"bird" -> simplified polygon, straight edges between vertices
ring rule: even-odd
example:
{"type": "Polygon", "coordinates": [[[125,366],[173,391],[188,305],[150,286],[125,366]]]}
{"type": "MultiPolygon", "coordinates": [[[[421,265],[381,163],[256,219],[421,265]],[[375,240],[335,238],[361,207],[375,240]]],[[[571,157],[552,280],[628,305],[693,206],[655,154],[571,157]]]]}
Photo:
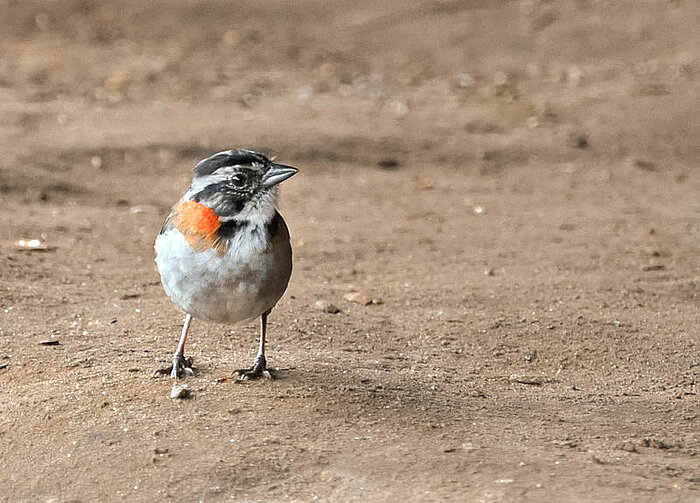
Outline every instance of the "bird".
{"type": "Polygon", "coordinates": [[[299,172],[297,168],[275,162],[263,154],[251,150],[234,149],[216,153],[194,165],[191,185],[172,209],[155,241],[155,261],[165,293],[185,314],[182,332],[170,366],[156,371],[154,375],[169,375],[176,379],[194,374],[192,359],[185,357],[184,350],[192,319],[225,324],[238,325],[260,318],[260,336],[257,354],[251,367],[234,371],[242,379],[256,379],[270,376],[266,366],[265,350],[268,316],[286,290],[292,271],[292,251],[288,226],[277,209],[278,185],[299,172]]]}

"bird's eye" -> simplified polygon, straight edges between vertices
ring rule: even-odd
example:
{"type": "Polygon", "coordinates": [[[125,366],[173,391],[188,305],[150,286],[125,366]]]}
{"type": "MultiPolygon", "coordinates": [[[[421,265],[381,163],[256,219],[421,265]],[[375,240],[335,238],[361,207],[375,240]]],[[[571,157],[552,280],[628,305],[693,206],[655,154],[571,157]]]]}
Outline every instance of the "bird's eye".
{"type": "Polygon", "coordinates": [[[245,181],[244,177],[241,175],[233,175],[230,179],[231,183],[236,187],[240,187],[244,185],[245,181]]]}

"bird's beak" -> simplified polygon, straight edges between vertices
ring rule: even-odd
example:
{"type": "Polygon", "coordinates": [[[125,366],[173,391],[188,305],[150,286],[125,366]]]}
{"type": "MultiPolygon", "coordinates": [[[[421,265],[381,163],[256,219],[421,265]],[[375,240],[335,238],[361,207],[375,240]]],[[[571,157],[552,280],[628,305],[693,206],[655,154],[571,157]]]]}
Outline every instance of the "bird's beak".
{"type": "Polygon", "coordinates": [[[280,164],[272,164],[263,176],[262,181],[264,187],[271,187],[278,184],[294,175],[299,171],[297,168],[280,164]]]}

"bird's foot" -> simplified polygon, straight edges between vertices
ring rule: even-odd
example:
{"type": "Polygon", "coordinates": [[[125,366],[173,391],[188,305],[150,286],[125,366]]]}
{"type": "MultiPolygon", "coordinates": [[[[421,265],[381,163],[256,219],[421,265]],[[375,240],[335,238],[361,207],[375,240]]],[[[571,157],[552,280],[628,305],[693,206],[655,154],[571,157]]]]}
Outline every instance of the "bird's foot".
{"type": "Polygon", "coordinates": [[[263,378],[272,379],[272,375],[266,368],[266,360],[264,355],[258,355],[255,359],[252,367],[245,369],[240,369],[235,371],[234,374],[237,374],[241,380],[255,380],[263,378]]]}
{"type": "Polygon", "coordinates": [[[194,371],[192,367],[192,358],[187,358],[180,354],[173,355],[173,363],[168,367],[156,370],[152,376],[155,377],[162,375],[169,375],[176,380],[184,377],[187,375],[194,375],[194,371]]]}

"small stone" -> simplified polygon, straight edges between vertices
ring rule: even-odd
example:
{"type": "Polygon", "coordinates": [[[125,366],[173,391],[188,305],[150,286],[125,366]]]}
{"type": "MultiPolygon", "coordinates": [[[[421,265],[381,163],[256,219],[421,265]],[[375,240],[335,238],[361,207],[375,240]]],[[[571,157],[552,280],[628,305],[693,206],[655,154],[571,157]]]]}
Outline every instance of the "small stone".
{"type": "Polygon", "coordinates": [[[419,190],[426,190],[431,189],[434,187],[434,183],[431,179],[427,178],[420,178],[416,183],[416,188],[419,190]]]}
{"type": "Polygon", "coordinates": [[[324,300],[317,300],[314,306],[317,310],[327,313],[332,314],[336,314],[341,311],[338,307],[328,301],[324,300]]]}
{"type": "Polygon", "coordinates": [[[314,93],[314,88],[310,85],[303,85],[297,89],[297,99],[300,101],[306,101],[310,99],[314,93]]]}
{"type": "Polygon", "coordinates": [[[20,239],[14,243],[18,250],[29,251],[37,250],[38,251],[45,251],[49,249],[41,240],[37,239],[20,239]]]}
{"type": "Polygon", "coordinates": [[[390,104],[391,109],[396,116],[402,117],[407,114],[409,110],[408,106],[405,102],[398,100],[393,100],[390,104]]]}
{"type": "Polygon", "coordinates": [[[463,88],[469,87],[473,85],[474,81],[472,77],[469,73],[461,73],[457,75],[457,77],[459,86],[463,88]]]}
{"type": "Polygon", "coordinates": [[[115,92],[123,88],[127,82],[127,74],[121,71],[117,71],[108,77],[105,82],[105,87],[109,90],[115,92]]]}
{"type": "Polygon", "coordinates": [[[175,399],[184,399],[190,396],[190,391],[188,385],[180,385],[174,384],[171,391],[170,398],[175,399]]]}
{"type": "Polygon", "coordinates": [[[235,47],[240,43],[241,37],[240,33],[234,29],[229,29],[223,34],[222,39],[223,43],[231,47],[235,47]]]}
{"type": "Polygon", "coordinates": [[[384,300],[379,297],[370,297],[360,292],[348,292],[342,297],[347,301],[362,305],[363,306],[368,306],[371,304],[384,304],[384,300]]]}
{"type": "Polygon", "coordinates": [[[577,87],[581,82],[582,77],[582,73],[580,69],[576,66],[570,66],[567,70],[567,79],[569,87],[577,87]]]}
{"type": "Polygon", "coordinates": [[[349,292],[344,295],[344,299],[351,302],[357,303],[361,305],[366,306],[372,304],[378,305],[385,303],[382,299],[378,297],[370,297],[360,292],[349,292]]]}
{"type": "Polygon", "coordinates": [[[363,294],[359,292],[349,292],[344,295],[344,299],[348,301],[356,303],[362,305],[368,305],[372,303],[372,299],[363,294]]]}

